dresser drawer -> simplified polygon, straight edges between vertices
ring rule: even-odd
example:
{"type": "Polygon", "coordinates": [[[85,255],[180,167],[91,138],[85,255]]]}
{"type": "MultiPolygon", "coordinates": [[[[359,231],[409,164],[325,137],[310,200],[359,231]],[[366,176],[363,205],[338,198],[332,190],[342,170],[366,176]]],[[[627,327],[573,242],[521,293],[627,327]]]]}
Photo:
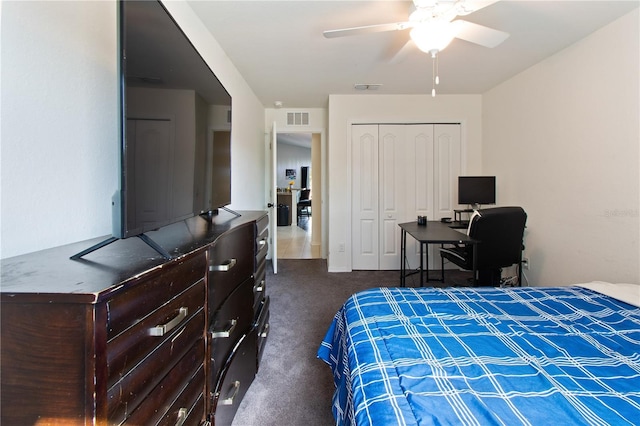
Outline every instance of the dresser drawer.
{"type": "Polygon", "coordinates": [[[257,364],[258,370],[269,332],[269,318],[270,314],[269,305],[270,302],[269,297],[266,297],[261,304],[258,311],[256,324],[255,328],[257,333],[257,364]]]}
{"type": "MultiPolygon", "coordinates": [[[[107,342],[108,388],[112,387],[119,381],[134,373],[130,370],[138,370],[145,365],[140,365],[153,351],[157,351],[163,346],[170,346],[174,340],[182,341],[184,349],[190,347],[193,342],[202,337],[206,328],[204,311],[205,289],[205,283],[202,279],[185,291],[177,295],[133,326],[107,342]]],[[[169,287],[165,285],[167,292],[171,292],[169,287]]]]}
{"type": "Polygon", "coordinates": [[[257,271],[255,275],[254,281],[253,294],[254,294],[253,298],[254,312],[257,314],[260,304],[264,298],[266,291],[266,262],[262,262],[257,271]]]}
{"type": "Polygon", "coordinates": [[[217,380],[217,377],[224,365],[230,353],[241,337],[247,333],[252,327],[254,317],[252,304],[253,296],[253,279],[248,279],[234,291],[218,310],[214,313],[209,331],[209,336],[211,348],[210,353],[211,360],[210,365],[210,372],[213,383],[217,380]]]}
{"type": "MultiPolygon", "coordinates": [[[[190,348],[197,347],[197,356],[193,356],[193,362],[189,363],[192,369],[203,363],[204,347],[205,312],[204,308],[200,308],[193,317],[156,347],[145,357],[129,371],[120,373],[109,370],[110,380],[116,383],[107,390],[107,404],[109,423],[119,423],[125,420],[142,402],[164,378],[179,362],[190,348]]],[[[181,375],[183,380],[189,376],[181,375]]]]}
{"type": "Polygon", "coordinates": [[[255,331],[252,331],[249,335],[245,335],[232,356],[219,382],[213,395],[213,405],[215,407],[215,425],[220,426],[230,425],[237,410],[248,388],[254,379],[256,372],[256,348],[255,331]]]}
{"type": "Polygon", "coordinates": [[[176,295],[180,293],[205,276],[206,272],[206,255],[204,251],[197,255],[191,256],[186,260],[155,270],[139,279],[142,281],[107,301],[108,322],[107,327],[107,339],[111,339],[142,320],[176,295]]]}
{"type": "Polygon", "coordinates": [[[176,425],[179,421],[188,424],[187,419],[192,419],[191,424],[197,424],[203,421],[205,417],[204,397],[205,373],[202,358],[204,351],[204,340],[200,340],[162,380],[126,421],[125,425],[176,425]]]}
{"type": "Polygon", "coordinates": [[[255,224],[248,223],[224,234],[218,238],[210,250],[209,271],[209,312],[212,313],[223,303],[226,298],[238,285],[251,276],[254,270],[255,224]]]}
{"type": "Polygon", "coordinates": [[[265,229],[261,234],[257,234],[256,241],[256,258],[255,269],[257,270],[260,264],[264,263],[266,257],[268,252],[268,238],[269,236],[268,229],[265,229]]]}
{"type": "Polygon", "coordinates": [[[262,218],[256,221],[256,225],[257,233],[255,234],[260,235],[264,233],[262,232],[268,231],[269,225],[269,218],[268,214],[265,214],[262,218]]]}
{"type": "Polygon", "coordinates": [[[197,426],[203,424],[207,416],[205,404],[206,401],[203,387],[205,380],[204,372],[197,377],[198,381],[192,381],[189,388],[184,393],[185,398],[179,398],[170,409],[160,423],[160,425],[173,426],[180,424],[183,426],[197,426]],[[189,405],[190,400],[186,399],[187,396],[197,396],[193,404],[189,405]]]}

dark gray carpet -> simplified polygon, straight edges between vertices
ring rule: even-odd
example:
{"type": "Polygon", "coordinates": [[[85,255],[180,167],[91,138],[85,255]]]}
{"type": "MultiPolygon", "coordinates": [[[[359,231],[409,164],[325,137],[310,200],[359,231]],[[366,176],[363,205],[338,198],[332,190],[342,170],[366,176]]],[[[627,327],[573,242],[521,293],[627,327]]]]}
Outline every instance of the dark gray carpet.
{"type": "MultiPolygon", "coordinates": [[[[334,315],[348,297],[355,292],[372,287],[399,285],[399,271],[356,271],[348,273],[328,273],[326,261],[321,259],[302,260],[282,259],[278,261],[278,275],[267,272],[267,293],[270,297],[270,330],[259,372],[244,398],[234,418],[233,426],[321,426],[335,424],[331,411],[331,399],[334,388],[329,367],[316,358],[316,352],[334,315]]],[[[465,285],[468,274],[460,271],[447,271],[446,285],[465,285]]],[[[416,287],[416,275],[408,278],[407,286],[416,287]]],[[[271,272],[271,264],[266,267],[271,272]]]]}

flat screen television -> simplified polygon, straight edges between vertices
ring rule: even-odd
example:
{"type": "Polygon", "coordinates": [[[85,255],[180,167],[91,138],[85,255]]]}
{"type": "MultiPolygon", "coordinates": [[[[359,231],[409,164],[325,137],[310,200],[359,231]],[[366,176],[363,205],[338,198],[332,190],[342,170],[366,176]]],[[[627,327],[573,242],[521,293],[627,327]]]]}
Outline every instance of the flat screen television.
{"type": "Polygon", "coordinates": [[[496,176],[458,176],[458,204],[465,205],[471,205],[475,207],[484,204],[495,204],[496,200],[496,176]]]}
{"type": "Polygon", "coordinates": [[[77,258],[118,239],[138,236],[166,257],[169,255],[143,233],[198,215],[209,218],[231,202],[231,97],[164,6],[157,0],[135,1],[119,1],[119,56],[118,60],[120,80],[120,172],[119,187],[113,197],[113,223],[112,238],[71,258],[77,258]]]}

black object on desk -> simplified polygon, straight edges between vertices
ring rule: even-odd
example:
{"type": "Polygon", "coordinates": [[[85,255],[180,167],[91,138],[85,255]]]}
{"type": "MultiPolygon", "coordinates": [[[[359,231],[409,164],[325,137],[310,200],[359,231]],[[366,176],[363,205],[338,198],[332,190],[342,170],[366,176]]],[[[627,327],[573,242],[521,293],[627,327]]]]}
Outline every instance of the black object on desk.
{"type": "MultiPolygon", "coordinates": [[[[424,283],[424,278],[426,274],[426,282],[430,282],[429,271],[428,252],[424,249],[430,244],[440,244],[442,248],[446,244],[469,244],[473,246],[473,285],[476,285],[476,245],[479,241],[472,238],[452,228],[447,224],[437,221],[428,221],[426,226],[420,225],[416,222],[411,222],[399,224],[401,231],[401,251],[400,286],[404,287],[406,283],[406,277],[416,272],[407,273],[406,268],[406,243],[407,233],[413,237],[420,245],[420,286],[422,287],[424,283]]],[[[444,259],[441,258],[441,278],[438,280],[430,280],[444,282],[444,259]]]]}

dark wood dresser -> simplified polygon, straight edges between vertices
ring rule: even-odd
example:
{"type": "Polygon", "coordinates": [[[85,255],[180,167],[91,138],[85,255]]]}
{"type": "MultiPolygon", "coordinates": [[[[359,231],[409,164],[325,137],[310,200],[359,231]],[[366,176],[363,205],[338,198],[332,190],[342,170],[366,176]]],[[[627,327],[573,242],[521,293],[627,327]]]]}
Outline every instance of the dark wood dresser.
{"type": "Polygon", "coordinates": [[[258,370],[262,352],[268,334],[269,300],[266,295],[265,260],[268,249],[268,217],[265,212],[241,212],[240,218],[223,211],[210,222],[195,218],[146,234],[171,254],[172,260],[166,260],[137,238],[119,240],[78,260],[69,260],[70,256],[92,245],[95,241],[78,243],[2,260],[0,321],[0,423],[9,425],[72,424],[181,425],[230,424],[241,400],[258,370]]]}

